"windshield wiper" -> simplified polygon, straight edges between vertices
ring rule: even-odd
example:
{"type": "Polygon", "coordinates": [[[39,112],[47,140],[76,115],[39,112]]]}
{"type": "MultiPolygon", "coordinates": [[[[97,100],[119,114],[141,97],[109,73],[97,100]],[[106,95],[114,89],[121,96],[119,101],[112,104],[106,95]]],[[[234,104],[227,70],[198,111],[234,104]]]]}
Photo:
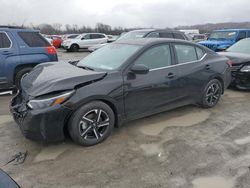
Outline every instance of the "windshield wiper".
{"type": "Polygon", "coordinates": [[[94,71],[95,69],[91,67],[85,66],[78,65],[80,66],[78,66],[77,64],[77,67],[87,70],[89,70],[94,71]]]}
{"type": "Polygon", "coordinates": [[[80,61],[78,60],[74,60],[76,61],[69,61],[67,62],[73,65],[78,65],[76,64],[80,61]]]}

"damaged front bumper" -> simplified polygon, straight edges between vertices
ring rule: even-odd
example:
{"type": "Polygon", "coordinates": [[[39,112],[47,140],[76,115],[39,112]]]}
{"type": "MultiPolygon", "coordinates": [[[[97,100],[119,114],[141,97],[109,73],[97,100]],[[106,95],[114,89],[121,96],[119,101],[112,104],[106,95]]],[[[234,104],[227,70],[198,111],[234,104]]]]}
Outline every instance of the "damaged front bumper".
{"type": "Polygon", "coordinates": [[[232,72],[232,80],[231,85],[239,89],[244,90],[250,90],[250,73],[246,73],[238,71],[236,72],[232,72]]]}
{"type": "Polygon", "coordinates": [[[51,142],[55,142],[60,141],[64,139],[64,126],[66,122],[67,118],[72,111],[66,107],[62,105],[57,105],[50,107],[42,109],[33,110],[28,108],[27,101],[24,96],[20,93],[11,100],[10,105],[10,110],[12,114],[14,119],[20,128],[24,136],[29,139],[46,143],[51,142]]]}

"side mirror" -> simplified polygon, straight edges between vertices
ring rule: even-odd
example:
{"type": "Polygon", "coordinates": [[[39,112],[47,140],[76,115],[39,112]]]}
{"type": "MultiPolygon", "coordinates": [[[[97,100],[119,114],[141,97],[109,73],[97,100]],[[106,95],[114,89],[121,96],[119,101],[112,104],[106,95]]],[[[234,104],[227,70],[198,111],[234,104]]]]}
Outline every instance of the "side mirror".
{"type": "Polygon", "coordinates": [[[82,37],[81,40],[84,40],[86,38],[82,37]]]}
{"type": "Polygon", "coordinates": [[[149,68],[146,66],[142,64],[135,64],[137,65],[133,65],[130,70],[134,73],[137,74],[147,74],[149,72],[149,68]]]}

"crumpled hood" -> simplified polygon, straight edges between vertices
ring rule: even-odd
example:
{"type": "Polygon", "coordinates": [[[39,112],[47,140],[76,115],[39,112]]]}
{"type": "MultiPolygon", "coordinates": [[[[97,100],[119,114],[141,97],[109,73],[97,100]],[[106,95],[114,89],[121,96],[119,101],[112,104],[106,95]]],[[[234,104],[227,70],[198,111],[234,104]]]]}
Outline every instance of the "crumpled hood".
{"type": "Polygon", "coordinates": [[[225,56],[230,59],[232,60],[233,64],[240,64],[250,62],[250,55],[241,53],[233,52],[219,52],[218,54],[225,56]]]}
{"type": "Polygon", "coordinates": [[[82,69],[70,64],[67,62],[50,62],[48,63],[44,63],[37,66],[27,75],[22,79],[21,84],[22,90],[29,95],[34,97],[53,92],[58,91],[74,89],[77,85],[86,83],[92,81],[98,80],[103,78],[107,74],[104,72],[98,72],[87,70],[82,69]]]}

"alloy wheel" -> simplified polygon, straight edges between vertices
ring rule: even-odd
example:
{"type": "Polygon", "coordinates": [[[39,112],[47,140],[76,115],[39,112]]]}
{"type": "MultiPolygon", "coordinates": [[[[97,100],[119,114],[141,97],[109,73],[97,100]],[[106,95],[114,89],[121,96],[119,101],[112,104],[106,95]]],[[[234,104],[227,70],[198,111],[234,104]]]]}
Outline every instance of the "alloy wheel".
{"type": "Polygon", "coordinates": [[[110,119],[108,115],[104,110],[100,109],[93,109],[84,114],[81,119],[79,123],[79,132],[81,137],[86,140],[98,140],[102,138],[103,136],[107,131],[110,124],[110,119]]]}
{"type": "Polygon", "coordinates": [[[206,95],[206,99],[207,105],[208,103],[211,107],[212,106],[218,102],[221,92],[220,87],[218,83],[214,83],[210,85],[207,90],[206,95]]]}

